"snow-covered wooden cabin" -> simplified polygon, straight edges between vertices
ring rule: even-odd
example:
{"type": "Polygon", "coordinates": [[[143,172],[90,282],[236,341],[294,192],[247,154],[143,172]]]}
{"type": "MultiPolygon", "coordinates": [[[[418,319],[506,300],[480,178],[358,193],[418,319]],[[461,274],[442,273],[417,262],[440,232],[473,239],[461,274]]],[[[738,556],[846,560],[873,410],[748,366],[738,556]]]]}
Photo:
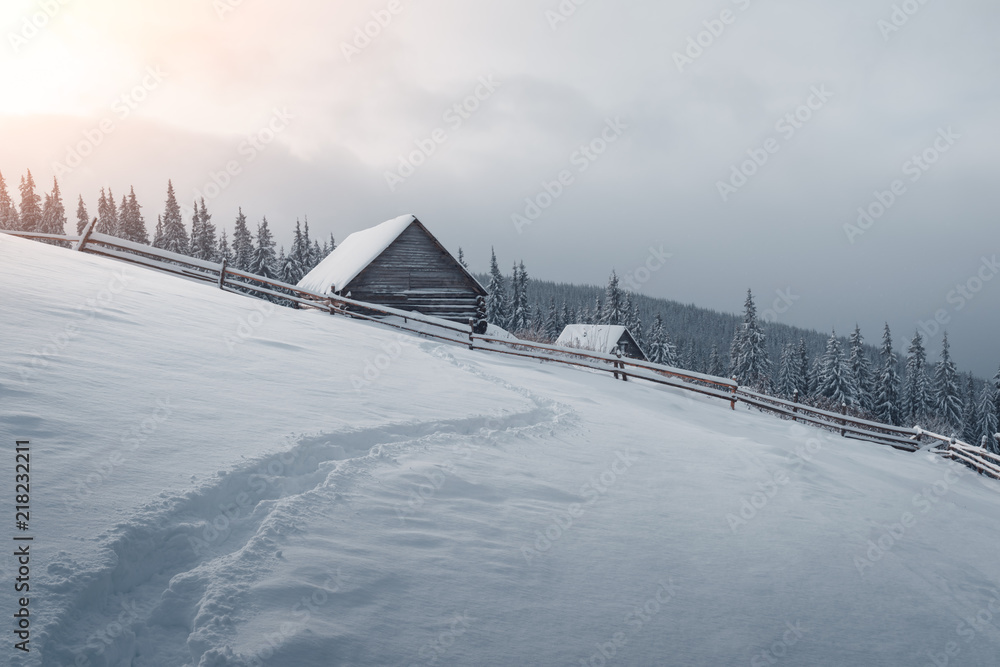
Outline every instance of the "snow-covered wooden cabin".
{"type": "Polygon", "coordinates": [[[298,283],[299,287],[328,295],[338,295],[378,305],[417,312],[465,324],[476,315],[477,297],[487,295],[487,291],[441,244],[414,215],[405,215],[350,235],[337,248],[298,283]]]}
{"type": "Polygon", "coordinates": [[[602,325],[574,324],[567,325],[556,341],[556,345],[599,352],[606,354],[614,354],[617,349],[621,349],[624,357],[648,361],[647,357],[626,327],[617,325],[602,325]]]}

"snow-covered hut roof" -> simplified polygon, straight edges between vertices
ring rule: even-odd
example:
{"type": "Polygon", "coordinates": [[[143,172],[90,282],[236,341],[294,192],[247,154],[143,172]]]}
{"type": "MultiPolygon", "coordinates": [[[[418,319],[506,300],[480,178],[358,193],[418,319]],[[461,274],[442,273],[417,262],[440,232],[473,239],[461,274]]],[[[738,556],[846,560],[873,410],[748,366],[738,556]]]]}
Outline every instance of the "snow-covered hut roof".
{"type": "Polygon", "coordinates": [[[353,233],[338,245],[335,250],[301,279],[296,286],[309,290],[325,294],[340,291],[366,267],[392,244],[406,228],[417,219],[414,215],[408,214],[387,221],[371,228],[353,233]]]}
{"type": "Polygon", "coordinates": [[[613,354],[623,336],[628,333],[626,327],[619,325],[602,325],[574,324],[567,325],[556,341],[556,345],[589,350],[607,354],[613,354]]]}

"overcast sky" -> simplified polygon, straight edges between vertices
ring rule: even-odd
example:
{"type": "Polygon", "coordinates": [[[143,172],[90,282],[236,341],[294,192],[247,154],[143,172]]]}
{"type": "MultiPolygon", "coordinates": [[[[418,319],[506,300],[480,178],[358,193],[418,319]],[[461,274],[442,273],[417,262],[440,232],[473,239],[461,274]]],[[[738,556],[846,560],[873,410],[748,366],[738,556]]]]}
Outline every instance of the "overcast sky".
{"type": "Polygon", "coordinates": [[[722,0],[707,2],[660,0],[420,0],[347,2],[238,0],[5,0],[0,11],[0,169],[13,190],[27,167],[45,190],[57,174],[72,217],[79,194],[93,212],[100,187],[110,187],[118,198],[134,185],[150,228],[162,210],[168,177],[184,203],[204,195],[216,223],[231,228],[239,205],[254,222],[266,215],[285,245],[296,217],[308,216],[313,234],[343,236],[403,213],[415,213],[453,252],[462,245],[475,270],[486,270],[491,244],[505,268],[520,258],[535,278],[603,284],[613,267],[648,294],[736,313],[748,286],[780,322],[847,334],[857,321],[870,343],[878,341],[884,320],[892,326],[899,350],[922,321],[934,359],[942,337],[928,322],[937,315],[946,325],[960,369],[992,375],[1000,361],[1000,287],[998,206],[1000,4],[993,0],[722,0]],[[655,253],[672,255],[657,271],[634,273],[655,253]],[[874,215],[858,225],[859,206],[874,215]]]}

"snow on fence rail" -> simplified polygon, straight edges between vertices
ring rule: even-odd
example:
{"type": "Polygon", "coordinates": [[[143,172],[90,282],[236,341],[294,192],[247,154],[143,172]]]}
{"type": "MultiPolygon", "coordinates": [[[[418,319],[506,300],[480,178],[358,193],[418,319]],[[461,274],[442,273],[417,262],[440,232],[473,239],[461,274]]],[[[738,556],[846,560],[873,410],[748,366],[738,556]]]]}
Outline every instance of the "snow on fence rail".
{"type": "Polygon", "coordinates": [[[380,306],[339,296],[331,297],[272,279],[228,267],[225,262],[215,263],[94,232],[95,218],[79,236],[72,236],[0,230],[4,234],[33,239],[47,239],[76,242],[76,250],[108,257],[194,280],[211,283],[226,291],[283,299],[300,307],[316,308],[327,312],[364,320],[484,351],[571,365],[580,368],[612,373],[617,380],[639,379],[729,401],[732,408],[741,402],[785,418],[839,431],[843,436],[890,446],[910,452],[919,449],[921,436],[949,444],[940,453],[1000,479],[1000,457],[987,450],[917,428],[903,428],[828,411],[766,395],[740,386],[733,380],[604,353],[526,341],[474,334],[471,327],[409,311],[380,306]]]}

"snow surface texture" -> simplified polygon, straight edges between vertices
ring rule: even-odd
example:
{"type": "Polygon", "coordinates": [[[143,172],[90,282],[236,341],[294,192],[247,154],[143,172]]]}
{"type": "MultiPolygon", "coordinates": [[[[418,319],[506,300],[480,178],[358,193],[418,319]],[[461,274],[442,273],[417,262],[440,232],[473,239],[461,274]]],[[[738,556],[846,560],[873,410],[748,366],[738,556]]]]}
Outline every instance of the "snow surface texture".
{"type": "MultiPolygon", "coordinates": [[[[12,480],[14,438],[32,440],[32,654],[16,655],[8,628],[0,659],[12,665],[250,666],[371,665],[933,665],[993,665],[1000,650],[999,485],[931,457],[858,442],[672,389],[430,341],[340,317],[287,309],[107,260],[0,235],[0,437],[5,445],[4,476],[12,480]]],[[[0,558],[0,612],[13,613],[13,558],[0,558]]],[[[5,517],[14,516],[10,481],[0,501],[5,517]]]]}
{"type": "Polygon", "coordinates": [[[626,332],[626,327],[618,325],[602,325],[575,324],[566,326],[556,341],[557,345],[589,350],[612,355],[618,347],[618,342],[626,332]]]}
{"type": "Polygon", "coordinates": [[[364,230],[351,234],[328,256],[301,279],[297,286],[304,289],[328,295],[341,290],[397,239],[417,218],[411,214],[401,216],[364,230]]]}

